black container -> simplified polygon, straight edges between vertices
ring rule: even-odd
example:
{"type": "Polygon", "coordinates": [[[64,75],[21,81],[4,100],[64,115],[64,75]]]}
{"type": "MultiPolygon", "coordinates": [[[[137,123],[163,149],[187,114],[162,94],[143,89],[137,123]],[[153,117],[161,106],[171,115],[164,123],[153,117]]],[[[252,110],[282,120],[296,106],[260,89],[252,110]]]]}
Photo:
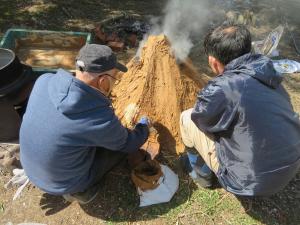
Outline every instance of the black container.
{"type": "Polygon", "coordinates": [[[34,74],[31,67],[26,65],[24,65],[20,64],[22,65],[22,69],[21,73],[17,79],[8,85],[4,86],[5,87],[0,88],[0,98],[10,98],[18,93],[20,90],[21,89],[29,83],[36,80],[37,78],[34,74]]]}
{"type": "Polygon", "coordinates": [[[38,78],[37,77],[33,72],[31,67],[27,65],[22,64],[17,57],[14,52],[8,49],[0,48],[0,98],[3,98],[9,95],[13,95],[30,82],[35,80],[38,78]]]}
{"type": "Polygon", "coordinates": [[[8,86],[12,85],[20,79],[21,79],[23,70],[23,66],[14,52],[8,49],[0,48],[0,90],[8,86]]]}
{"type": "Polygon", "coordinates": [[[31,67],[23,64],[19,60],[12,50],[0,48],[0,142],[17,142],[18,140],[19,130],[22,118],[26,108],[28,99],[33,85],[37,77],[33,72],[31,67]]]}

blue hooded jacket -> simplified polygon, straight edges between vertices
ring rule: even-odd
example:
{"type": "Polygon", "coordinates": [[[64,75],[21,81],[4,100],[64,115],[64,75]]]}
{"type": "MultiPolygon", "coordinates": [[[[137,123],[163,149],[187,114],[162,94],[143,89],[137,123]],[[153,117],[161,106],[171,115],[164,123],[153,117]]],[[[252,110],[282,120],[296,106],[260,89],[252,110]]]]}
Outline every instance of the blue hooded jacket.
{"type": "Polygon", "coordinates": [[[91,168],[96,151],[96,147],[102,147],[114,151],[119,151],[127,153],[138,150],[146,140],[149,134],[148,129],[146,125],[138,124],[134,130],[129,130],[123,127],[112,109],[110,100],[97,90],[87,85],[74,77],[69,73],[61,69],[55,74],[44,74],[37,80],[31,94],[21,127],[20,134],[20,152],[22,165],[31,182],[46,192],[52,194],[59,195],[83,191],[92,183],[97,171],[92,171],[91,168]]]}
{"type": "Polygon", "coordinates": [[[224,73],[211,81],[198,95],[198,99],[191,116],[193,121],[199,129],[215,138],[217,155],[220,166],[216,175],[223,187],[234,194],[247,196],[262,195],[270,195],[282,190],[296,174],[300,167],[300,127],[299,116],[294,112],[288,95],[281,84],[282,76],[275,71],[271,60],[261,55],[246,54],[234,60],[225,67],[224,73]]]}

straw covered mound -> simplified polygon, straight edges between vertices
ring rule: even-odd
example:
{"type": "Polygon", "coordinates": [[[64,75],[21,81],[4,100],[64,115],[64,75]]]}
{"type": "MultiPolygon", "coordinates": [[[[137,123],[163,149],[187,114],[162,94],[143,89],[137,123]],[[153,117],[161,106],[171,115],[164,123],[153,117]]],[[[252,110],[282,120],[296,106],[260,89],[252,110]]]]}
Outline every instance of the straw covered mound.
{"type": "Polygon", "coordinates": [[[167,39],[164,35],[149,37],[141,52],[141,56],[139,60],[135,58],[128,63],[128,72],[124,74],[121,80],[114,89],[113,96],[113,103],[116,113],[119,117],[124,125],[131,128],[142,115],[146,115],[150,118],[159,134],[159,141],[161,145],[160,149],[178,153],[182,152],[183,148],[180,135],[179,120],[182,111],[192,107],[195,104],[197,93],[206,81],[202,80],[190,62],[179,65],[174,57],[171,53],[171,48],[167,39]]]}

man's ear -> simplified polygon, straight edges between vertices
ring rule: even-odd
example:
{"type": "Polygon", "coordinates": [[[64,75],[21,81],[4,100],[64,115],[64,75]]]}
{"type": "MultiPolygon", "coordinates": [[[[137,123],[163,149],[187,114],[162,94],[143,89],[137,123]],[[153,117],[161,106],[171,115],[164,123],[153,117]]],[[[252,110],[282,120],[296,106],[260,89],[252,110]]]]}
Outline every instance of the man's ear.
{"type": "Polygon", "coordinates": [[[216,58],[210,55],[208,57],[208,61],[209,65],[213,72],[214,73],[216,74],[217,72],[216,58]]]}
{"type": "Polygon", "coordinates": [[[209,64],[213,72],[217,75],[219,75],[223,73],[224,71],[224,66],[218,59],[213,56],[209,55],[209,60],[208,58],[209,64]]]}
{"type": "Polygon", "coordinates": [[[106,77],[108,76],[100,76],[97,81],[97,87],[103,94],[108,95],[108,93],[110,89],[110,82],[108,78],[106,77]]]}

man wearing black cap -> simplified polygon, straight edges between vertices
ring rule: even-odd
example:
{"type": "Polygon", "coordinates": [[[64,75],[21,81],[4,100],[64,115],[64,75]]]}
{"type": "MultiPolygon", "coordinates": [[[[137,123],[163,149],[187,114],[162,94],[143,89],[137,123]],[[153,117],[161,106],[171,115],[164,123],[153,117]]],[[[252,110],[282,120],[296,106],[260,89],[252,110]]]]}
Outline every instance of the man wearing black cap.
{"type": "Polygon", "coordinates": [[[116,80],[120,79],[119,71],[126,72],[127,68],[118,62],[111,49],[107,46],[92,44],[87,44],[80,51],[76,60],[76,77],[61,69],[55,74],[44,74],[37,80],[30,97],[26,112],[24,116],[20,131],[21,161],[23,167],[31,182],[41,189],[48,193],[56,195],[63,195],[65,199],[70,201],[75,200],[82,204],[88,203],[95,198],[101,184],[102,177],[129,153],[136,151],[145,143],[149,135],[148,118],[143,118],[132,131],[124,128],[114,113],[109,96],[116,80]]]}

